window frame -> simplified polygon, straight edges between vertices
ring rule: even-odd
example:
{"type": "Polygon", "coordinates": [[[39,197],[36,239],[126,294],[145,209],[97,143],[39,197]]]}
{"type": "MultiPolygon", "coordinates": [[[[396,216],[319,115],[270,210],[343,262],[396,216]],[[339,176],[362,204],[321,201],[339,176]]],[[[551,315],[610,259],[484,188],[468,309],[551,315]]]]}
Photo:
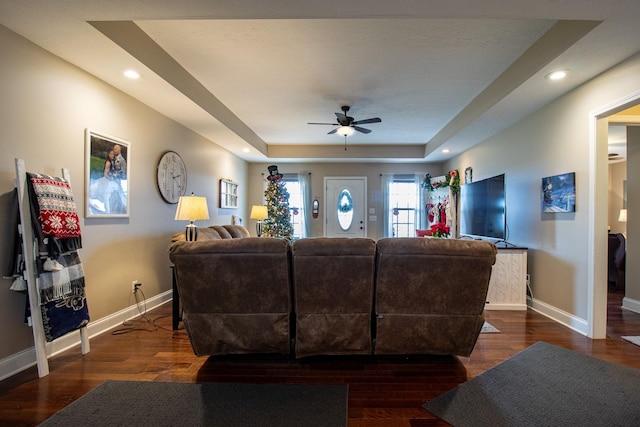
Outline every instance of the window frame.
{"type": "Polygon", "coordinates": [[[300,179],[298,174],[283,174],[283,181],[286,189],[289,194],[289,202],[290,218],[293,230],[293,235],[294,241],[305,237],[304,232],[303,216],[305,213],[304,201],[302,200],[303,196],[302,192],[300,179]],[[293,206],[291,203],[291,197],[293,193],[288,185],[290,183],[294,183],[298,186],[297,199],[299,199],[299,206],[293,206]],[[294,214],[294,210],[298,210],[298,215],[294,214]]]}
{"type": "Polygon", "coordinates": [[[391,175],[386,177],[385,184],[383,190],[386,193],[384,197],[385,227],[385,237],[416,237],[416,230],[421,228],[424,221],[423,190],[420,179],[422,175],[404,175],[391,175]],[[410,184],[414,187],[412,192],[399,192],[398,189],[394,189],[394,185],[403,183],[410,184]],[[406,221],[399,221],[402,212],[407,212],[406,221]],[[400,227],[406,228],[406,232],[400,233],[400,227]],[[401,206],[398,201],[403,198],[405,199],[401,206]],[[409,202],[409,200],[415,196],[415,199],[409,202]]]}

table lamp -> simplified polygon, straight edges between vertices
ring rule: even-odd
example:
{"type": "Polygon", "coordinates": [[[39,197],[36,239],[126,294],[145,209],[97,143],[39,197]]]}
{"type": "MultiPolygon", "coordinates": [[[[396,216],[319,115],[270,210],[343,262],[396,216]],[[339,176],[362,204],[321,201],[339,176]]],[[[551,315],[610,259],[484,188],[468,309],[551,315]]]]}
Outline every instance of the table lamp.
{"type": "Polygon", "coordinates": [[[622,222],[626,223],[627,221],[627,209],[620,209],[618,220],[618,222],[622,222]]]}
{"type": "Polygon", "coordinates": [[[196,241],[198,233],[197,227],[193,222],[197,220],[208,220],[209,216],[206,198],[201,196],[196,196],[192,194],[191,196],[184,196],[179,198],[177,209],[176,211],[175,220],[186,220],[191,222],[186,226],[185,235],[185,241],[196,241]]]}
{"type": "Polygon", "coordinates": [[[257,219],[256,228],[257,237],[261,237],[262,231],[262,221],[268,218],[268,213],[267,206],[261,205],[253,205],[250,215],[250,219],[257,219]]]}

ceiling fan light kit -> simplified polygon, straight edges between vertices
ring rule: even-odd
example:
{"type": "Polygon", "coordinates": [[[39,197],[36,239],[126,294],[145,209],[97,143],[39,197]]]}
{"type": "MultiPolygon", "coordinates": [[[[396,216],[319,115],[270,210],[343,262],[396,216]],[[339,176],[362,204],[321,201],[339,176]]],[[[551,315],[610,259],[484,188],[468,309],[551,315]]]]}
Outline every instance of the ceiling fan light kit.
{"type": "Polygon", "coordinates": [[[337,119],[337,123],[307,123],[314,125],[325,125],[336,126],[336,128],[327,133],[330,134],[337,134],[345,137],[345,152],[346,150],[346,138],[351,135],[356,131],[366,134],[371,133],[371,129],[364,128],[358,125],[364,124],[379,123],[382,121],[379,117],[355,121],[353,117],[346,115],[350,108],[349,106],[341,106],[342,113],[335,113],[337,119]]]}
{"type": "Polygon", "coordinates": [[[339,126],[341,127],[337,128],[337,133],[341,135],[346,137],[352,135],[354,131],[354,128],[350,126],[339,126]]]}

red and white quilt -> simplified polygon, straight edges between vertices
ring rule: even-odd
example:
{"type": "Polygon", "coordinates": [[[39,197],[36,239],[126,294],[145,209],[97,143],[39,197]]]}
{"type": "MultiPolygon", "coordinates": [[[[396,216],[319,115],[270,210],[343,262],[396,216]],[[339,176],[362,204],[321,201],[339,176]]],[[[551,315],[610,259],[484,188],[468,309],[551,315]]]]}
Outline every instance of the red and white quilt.
{"type": "Polygon", "coordinates": [[[39,214],[38,219],[41,225],[43,235],[48,236],[54,236],[58,238],[71,238],[81,236],[80,223],[76,208],[76,206],[69,183],[64,178],[45,175],[41,174],[29,173],[29,177],[33,185],[33,188],[36,195],[39,208],[39,214]]]}

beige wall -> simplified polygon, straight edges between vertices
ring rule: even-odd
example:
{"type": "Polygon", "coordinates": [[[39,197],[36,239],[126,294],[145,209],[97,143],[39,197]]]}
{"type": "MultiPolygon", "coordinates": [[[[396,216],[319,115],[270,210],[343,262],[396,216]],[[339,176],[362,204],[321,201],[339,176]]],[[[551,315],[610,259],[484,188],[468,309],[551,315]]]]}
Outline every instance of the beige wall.
{"type": "MultiPolygon", "coordinates": [[[[2,98],[0,113],[0,142],[3,154],[0,164],[0,211],[5,219],[15,177],[14,158],[25,159],[27,170],[58,176],[63,166],[70,170],[75,198],[82,216],[84,201],[84,129],[89,127],[130,141],[131,185],[130,219],[83,219],[81,224],[83,245],[80,255],[85,269],[87,298],[91,317],[94,321],[113,314],[134,304],[130,292],[132,279],[141,281],[147,299],[171,289],[169,261],[167,253],[169,238],[174,232],[183,230],[186,224],[173,221],[176,205],[169,205],[160,198],[155,181],[157,161],[165,150],[174,150],[182,155],[189,173],[187,191],[207,197],[210,210],[210,224],[230,223],[230,214],[246,215],[247,163],[99,80],[37,47],[0,25],[0,91],[2,98]],[[239,183],[241,191],[240,205],[238,210],[218,209],[218,178],[231,178],[239,183]]],[[[12,280],[3,279],[0,289],[0,359],[33,346],[31,329],[22,323],[26,299],[24,295],[8,290],[12,280]]],[[[4,220],[0,233],[0,257],[3,267],[12,248],[10,243],[14,230],[9,230],[4,220]]],[[[205,220],[198,225],[208,225],[205,220]]]]}
{"type": "MultiPolygon", "coordinates": [[[[318,199],[320,206],[318,219],[311,219],[311,237],[318,237],[323,235],[323,228],[324,178],[332,176],[338,177],[359,176],[367,177],[367,208],[374,208],[377,221],[368,223],[367,230],[369,238],[377,239],[383,236],[383,218],[382,209],[381,174],[395,173],[402,174],[419,174],[424,175],[428,173],[435,177],[442,174],[442,168],[441,164],[425,163],[408,163],[404,164],[396,163],[282,163],[277,165],[280,173],[297,173],[303,171],[311,171],[311,183],[313,199],[318,199]]],[[[250,192],[248,201],[250,205],[263,203],[264,199],[263,187],[265,178],[268,174],[267,167],[272,163],[252,163],[249,167],[249,182],[250,192]]],[[[246,223],[251,233],[255,235],[255,221],[247,218],[246,223]]]]}
{"type": "MultiPolygon", "coordinates": [[[[590,272],[589,243],[589,210],[604,209],[606,223],[607,200],[606,181],[602,200],[590,200],[590,155],[593,151],[590,145],[590,112],[604,107],[640,91],[640,54],[635,56],[601,75],[457,157],[447,164],[448,169],[472,167],[475,180],[506,172],[507,222],[510,242],[529,248],[529,270],[535,300],[568,323],[575,321],[579,329],[581,321],[588,318],[589,296],[588,281],[590,272]],[[575,171],[577,191],[576,212],[569,214],[542,214],[540,207],[541,177],[575,171]]],[[[606,263],[606,225],[596,236],[596,258],[606,263]]],[[[596,163],[606,168],[606,147],[598,147],[596,163]]],[[[630,153],[628,163],[631,171],[636,161],[630,153]]],[[[629,200],[639,196],[635,191],[629,190],[629,200]]],[[[635,258],[628,258],[628,264],[640,265],[635,258]]],[[[640,287],[639,283],[630,287],[640,287]]]]}

